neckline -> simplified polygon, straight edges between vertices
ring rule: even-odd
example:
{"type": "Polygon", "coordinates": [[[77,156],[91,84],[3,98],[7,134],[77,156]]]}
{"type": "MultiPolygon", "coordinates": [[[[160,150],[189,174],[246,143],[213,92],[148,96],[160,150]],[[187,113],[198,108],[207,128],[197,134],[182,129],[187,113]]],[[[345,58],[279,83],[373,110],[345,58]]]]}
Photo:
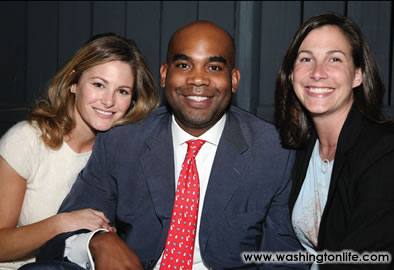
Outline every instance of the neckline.
{"type": "Polygon", "coordinates": [[[319,146],[320,142],[318,138],[317,138],[313,152],[313,156],[315,157],[318,164],[319,164],[318,168],[316,168],[319,172],[320,174],[327,175],[327,174],[331,175],[333,165],[335,158],[334,159],[330,161],[327,159],[321,159],[319,151],[319,146]]]}
{"type": "Polygon", "coordinates": [[[63,140],[62,147],[63,149],[63,147],[69,152],[76,156],[83,156],[90,155],[92,152],[92,150],[86,151],[88,152],[83,152],[79,153],[74,151],[67,142],[63,140]]]}

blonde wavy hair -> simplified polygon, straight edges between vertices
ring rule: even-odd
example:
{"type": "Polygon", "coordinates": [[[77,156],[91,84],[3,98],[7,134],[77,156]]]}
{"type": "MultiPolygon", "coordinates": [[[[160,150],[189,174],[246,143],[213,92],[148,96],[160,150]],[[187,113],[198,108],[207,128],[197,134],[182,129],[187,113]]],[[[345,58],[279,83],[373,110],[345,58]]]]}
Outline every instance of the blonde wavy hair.
{"type": "Polygon", "coordinates": [[[71,132],[75,126],[73,115],[74,113],[75,96],[70,91],[71,85],[78,83],[83,72],[92,67],[112,61],[121,61],[130,65],[135,77],[135,81],[132,98],[132,103],[124,117],[115,122],[113,126],[141,121],[144,118],[154,109],[159,105],[159,97],[156,84],[153,75],[148,66],[144,58],[134,41],[126,39],[112,33],[107,33],[94,36],[86,42],[64,66],[54,75],[50,81],[44,97],[36,101],[36,105],[31,110],[28,119],[30,123],[36,122],[42,133],[41,137],[45,144],[52,149],[56,149],[60,147],[63,141],[63,137],[71,132]]]}

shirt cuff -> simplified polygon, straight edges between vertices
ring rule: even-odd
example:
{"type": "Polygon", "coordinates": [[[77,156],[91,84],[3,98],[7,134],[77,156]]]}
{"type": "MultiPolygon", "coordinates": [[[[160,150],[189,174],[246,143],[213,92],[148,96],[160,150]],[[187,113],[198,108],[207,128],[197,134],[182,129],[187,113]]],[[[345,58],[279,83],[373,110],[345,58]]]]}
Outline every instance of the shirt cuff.
{"type": "Polygon", "coordinates": [[[99,229],[93,232],[74,235],[66,239],[64,257],[67,257],[69,261],[77,264],[81,267],[88,270],[94,270],[95,268],[94,262],[91,255],[89,248],[89,244],[91,239],[96,233],[101,232],[108,232],[108,230],[103,229],[99,229]]]}

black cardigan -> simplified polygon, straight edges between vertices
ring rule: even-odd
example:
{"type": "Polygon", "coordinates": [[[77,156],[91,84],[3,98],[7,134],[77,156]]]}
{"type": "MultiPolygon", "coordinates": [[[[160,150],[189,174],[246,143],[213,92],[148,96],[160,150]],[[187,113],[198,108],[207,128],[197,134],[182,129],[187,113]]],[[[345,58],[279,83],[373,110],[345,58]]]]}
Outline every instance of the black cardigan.
{"type": "MultiPolygon", "coordinates": [[[[353,106],[340,132],[326,205],[322,217],[319,230],[317,250],[337,251],[350,249],[361,253],[365,251],[390,251],[394,259],[394,128],[389,126],[376,124],[366,119],[355,106],[353,106]]],[[[309,162],[317,137],[315,132],[304,149],[297,151],[295,164],[292,171],[293,185],[289,201],[291,214],[305,178],[309,162]]],[[[320,265],[320,269],[394,269],[394,263],[389,264],[369,264],[338,265],[330,264],[320,265]]]]}

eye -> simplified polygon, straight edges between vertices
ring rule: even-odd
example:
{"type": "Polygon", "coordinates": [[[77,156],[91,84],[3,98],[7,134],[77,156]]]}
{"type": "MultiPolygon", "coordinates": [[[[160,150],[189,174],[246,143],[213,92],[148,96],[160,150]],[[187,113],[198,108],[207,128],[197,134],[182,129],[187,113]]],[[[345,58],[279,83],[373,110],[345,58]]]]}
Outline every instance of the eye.
{"type": "Polygon", "coordinates": [[[129,91],[124,89],[119,89],[119,93],[123,95],[129,95],[129,91]]]}
{"type": "Polygon", "coordinates": [[[311,62],[312,60],[313,59],[306,57],[304,57],[300,59],[300,62],[311,62]]]}
{"type": "Polygon", "coordinates": [[[100,88],[104,88],[104,85],[103,84],[98,82],[93,82],[95,83],[92,83],[95,87],[100,88]]]}
{"type": "Polygon", "coordinates": [[[190,68],[188,67],[190,66],[186,63],[179,63],[174,66],[184,69],[190,68]]]}
{"type": "Polygon", "coordinates": [[[223,69],[221,67],[213,65],[214,66],[209,66],[209,70],[216,71],[220,71],[223,69]]]}
{"type": "Polygon", "coordinates": [[[341,62],[341,59],[336,57],[334,57],[329,60],[332,62],[341,62]]]}

